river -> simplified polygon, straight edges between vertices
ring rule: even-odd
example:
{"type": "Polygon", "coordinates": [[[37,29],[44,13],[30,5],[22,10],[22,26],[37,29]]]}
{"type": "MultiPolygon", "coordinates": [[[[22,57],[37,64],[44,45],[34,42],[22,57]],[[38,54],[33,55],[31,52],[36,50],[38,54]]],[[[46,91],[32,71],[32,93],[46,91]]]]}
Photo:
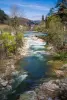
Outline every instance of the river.
{"type": "Polygon", "coordinates": [[[47,43],[43,40],[37,37],[38,36],[46,36],[46,34],[33,32],[26,32],[24,35],[24,37],[27,41],[27,55],[23,58],[21,59],[19,63],[20,65],[21,71],[23,70],[28,73],[26,74],[28,75],[23,81],[23,75],[20,75],[17,79],[13,87],[14,88],[12,92],[8,97],[8,100],[18,100],[15,98],[26,91],[28,91],[35,88],[37,86],[42,82],[42,79],[46,79],[49,78],[48,72],[49,74],[50,70],[50,67],[47,63],[47,62],[49,58],[49,53],[45,50],[46,44],[47,43]]]}

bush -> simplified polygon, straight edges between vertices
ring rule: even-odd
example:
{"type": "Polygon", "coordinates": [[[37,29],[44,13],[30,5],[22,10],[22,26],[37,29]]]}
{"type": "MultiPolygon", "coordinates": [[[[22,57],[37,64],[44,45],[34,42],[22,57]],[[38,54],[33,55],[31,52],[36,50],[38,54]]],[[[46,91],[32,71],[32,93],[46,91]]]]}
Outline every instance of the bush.
{"type": "Polygon", "coordinates": [[[61,22],[60,18],[57,16],[51,16],[53,17],[49,17],[51,18],[49,22],[49,23],[48,27],[49,25],[48,30],[48,36],[47,41],[52,44],[53,44],[53,45],[57,51],[58,50],[60,49],[60,50],[64,48],[65,36],[66,31],[65,33],[64,28],[64,27],[62,23],[61,22]]]}
{"type": "Polygon", "coordinates": [[[22,40],[23,34],[21,33],[17,33],[16,35],[12,35],[8,32],[3,32],[5,33],[0,34],[0,40],[1,40],[3,45],[4,51],[6,54],[6,56],[10,55],[12,53],[16,53],[18,46],[19,48],[22,44],[22,40]]]}
{"type": "Polygon", "coordinates": [[[36,25],[34,28],[34,31],[41,32],[46,32],[45,26],[45,22],[41,22],[43,23],[40,23],[40,25],[36,25]]]}
{"type": "Polygon", "coordinates": [[[11,53],[15,52],[16,48],[16,45],[15,36],[13,36],[9,33],[8,32],[4,32],[3,34],[2,32],[2,40],[4,44],[5,52],[10,53],[11,53]]]}
{"type": "Polygon", "coordinates": [[[20,47],[22,43],[23,34],[21,33],[17,33],[16,35],[16,39],[17,47],[20,47]]]}

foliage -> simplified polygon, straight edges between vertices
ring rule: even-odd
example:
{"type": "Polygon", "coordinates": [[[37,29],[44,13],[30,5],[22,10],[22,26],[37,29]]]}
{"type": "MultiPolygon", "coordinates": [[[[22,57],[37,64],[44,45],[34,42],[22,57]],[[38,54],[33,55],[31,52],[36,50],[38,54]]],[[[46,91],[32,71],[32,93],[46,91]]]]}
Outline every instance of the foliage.
{"type": "Polygon", "coordinates": [[[44,15],[42,15],[42,21],[44,21],[44,15]]]}
{"type": "Polygon", "coordinates": [[[59,7],[57,6],[62,6],[63,5],[66,9],[67,5],[67,0],[59,0],[57,1],[57,5],[55,6],[59,7]]]}
{"type": "Polygon", "coordinates": [[[64,21],[64,24],[67,20],[67,0],[58,0],[56,7],[58,8],[58,13],[57,11],[58,14],[62,20],[63,23],[64,21]]]}
{"type": "Polygon", "coordinates": [[[43,16],[42,14],[42,19],[40,23],[41,24],[35,25],[34,30],[34,31],[41,32],[45,32],[46,31],[45,26],[44,14],[43,16]]]}
{"type": "Polygon", "coordinates": [[[23,33],[22,35],[22,33],[18,33],[17,32],[16,37],[17,46],[21,46],[22,42],[23,33]]]}
{"type": "Polygon", "coordinates": [[[18,46],[19,48],[22,44],[22,37],[23,37],[22,33],[18,33],[15,35],[13,35],[8,32],[3,32],[5,33],[0,34],[0,39],[2,42],[2,46],[3,44],[4,51],[6,54],[6,56],[10,55],[12,53],[16,53],[18,46]]]}
{"type": "Polygon", "coordinates": [[[59,50],[59,49],[63,49],[65,40],[65,33],[63,25],[61,22],[60,18],[57,16],[52,16],[50,21],[49,24],[48,33],[48,37],[47,38],[48,42],[52,43],[55,48],[59,50]]]}
{"type": "Polygon", "coordinates": [[[34,27],[34,31],[41,32],[46,32],[45,26],[45,22],[42,22],[41,24],[34,27]]]}
{"type": "Polygon", "coordinates": [[[63,60],[66,59],[67,59],[67,52],[63,51],[65,52],[60,52],[58,57],[63,60]]]}
{"type": "Polygon", "coordinates": [[[0,23],[6,23],[4,22],[8,20],[8,16],[7,13],[6,15],[4,11],[0,9],[0,23]]]}
{"type": "Polygon", "coordinates": [[[9,23],[10,25],[13,29],[13,30],[17,31],[19,26],[19,20],[17,16],[15,16],[15,17],[10,19],[9,23]]]}
{"type": "Polygon", "coordinates": [[[15,52],[16,48],[16,45],[15,36],[13,36],[9,33],[6,32],[2,34],[2,38],[4,45],[5,51],[9,53],[11,52],[15,52]]]}
{"type": "Polygon", "coordinates": [[[53,12],[54,8],[51,8],[48,14],[48,16],[51,16],[54,12],[54,10],[53,12]]]}
{"type": "Polygon", "coordinates": [[[55,56],[55,59],[62,59],[62,60],[67,58],[67,28],[66,30],[67,24],[67,0],[58,0],[57,5],[56,3],[56,7],[51,10],[50,11],[48,15],[48,17],[47,15],[45,22],[46,20],[46,27],[48,34],[47,38],[47,42],[52,44],[53,45],[55,50],[57,51],[58,55],[55,56]],[[55,12],[55,8],[57,11],[58,12],[55,12]]]}

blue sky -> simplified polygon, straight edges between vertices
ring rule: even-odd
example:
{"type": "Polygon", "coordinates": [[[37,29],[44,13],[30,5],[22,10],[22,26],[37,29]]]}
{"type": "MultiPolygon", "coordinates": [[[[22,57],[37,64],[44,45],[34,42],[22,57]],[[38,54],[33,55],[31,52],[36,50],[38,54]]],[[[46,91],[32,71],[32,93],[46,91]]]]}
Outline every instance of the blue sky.
{"type": "Polygon", "coordinates": [[[29,19],[36,20],[40,20],[42,15],[46,16],[50,9],[50,8],[54,7],[57,1],[58,0],[0,0],[0,8],[3,9],[9,16],[11,13],[11,8],[13,5],[17,5],[20,10],[20,12],[22,15],[23,16],[29,19]]]}

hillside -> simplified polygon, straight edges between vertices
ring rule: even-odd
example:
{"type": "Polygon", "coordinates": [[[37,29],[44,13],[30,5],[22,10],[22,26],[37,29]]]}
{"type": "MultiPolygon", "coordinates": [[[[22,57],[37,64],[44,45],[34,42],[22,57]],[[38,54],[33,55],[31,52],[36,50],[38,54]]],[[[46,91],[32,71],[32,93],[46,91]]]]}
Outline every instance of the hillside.
{"type": "Polygon", "coordinates": [[[20,18],[20,24],[27,25],[32,25],[32,24],[36,25],[40,24],[40,21],[37,20],[35,21],[25,18],[20,18]]]}

